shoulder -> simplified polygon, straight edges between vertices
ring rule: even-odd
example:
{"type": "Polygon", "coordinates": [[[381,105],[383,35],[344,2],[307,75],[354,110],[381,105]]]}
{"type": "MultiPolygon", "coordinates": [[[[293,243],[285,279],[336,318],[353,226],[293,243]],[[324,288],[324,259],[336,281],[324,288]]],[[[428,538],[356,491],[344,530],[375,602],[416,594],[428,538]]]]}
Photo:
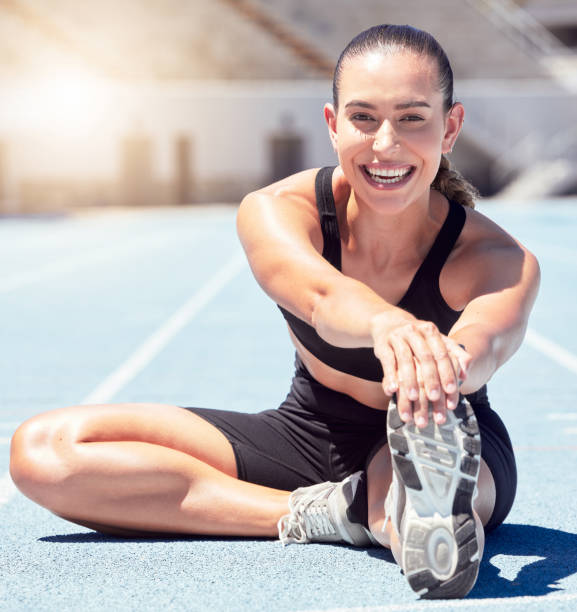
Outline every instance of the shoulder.
{"type": "Polygon", "coordinates": [[[261,212],[266,212],[267,209],[284,210],[299,212],[307,212],[316,211],[315,182],[319,168],[303,171],[249,193],[243,199],[240,206],[240,213],[257,209],[261,212]]]}
{"type": "Polygon", "coordinates": [[[471,254],[480,254],[485,251],[491,251],[496,248],[511,249],[515,250],[520,245],[506,230],[497,224],[484,214],[476,210],[464,206],[466,218],[464,227],[459,240],[459,244],[462,248],[464,253],[471,254]]]}
{"type": "Polygon", "coordinates": [[[264,187],[252,193],[275,197],[297,196],[306,199],[310,201],[314,201],[315,195],[315,181],[319,168],[312,168],[296,173],[264,187]]]}
{"type": "Polygon", "coordinates": [[[500,262],[526,258],[536,262],[534,255],[520,242],[486,215],[476,210],[465,208],[466,214],[466,221],[459,242],[463,252],[463,256],[476,260],[491,262],[500,262]]]}
{"type": "MultiPolygon", "coordinates": [[[[272,198],[291,200],[299,199],[303,202],[316,205],[316,200],[315,185],[317,176],[321,168],[312,168],[289,176],[281,180],[264,187],[254,192],[248,196],[265,196],[272,198]]],[[[332,173],[332,182],[333,194],[337,202],[347,198],[350,192],[350,187],[340,167],[336,166],[332,173]]]]}
{"type": "Polygon", "coordinates": [[[237,217],[237,226],[242,239],[242,234],[264,224],[289,222],[310,225],[318,224],[318,216],[315,195],[315,179],[318,169],[309,169],[301,172],[247,194],[243,199],[240,205],[237,217]]]}
{"type": "Polygon", "coordinates": [[[536,285],[539,279],[539,266],[536,258],[527,248],[487,216],[476,210],[466,208],[466,221],[458,241],[449,261],[450,276],[459,280],[461,302],[467,303],[480,295],[494,292],[521,285],[536,285]]]}
{"type": "MultiPolygon", "coordinates": [[[[322,247],[322,241],[315,189],[315,181],[320,168],[315,168],[300,172],[250,193],[242,200],[238,213],[237,222],[239,233],[243,233],[247,228],[268,223],[280,223],[292,227],[304,229],[313,236],[314,242],[322,247]]],[[[340,168],[338,166],[333,173],[332,180],[333,193],[337,206],[348,198],[350,188],[340,168]]]]}

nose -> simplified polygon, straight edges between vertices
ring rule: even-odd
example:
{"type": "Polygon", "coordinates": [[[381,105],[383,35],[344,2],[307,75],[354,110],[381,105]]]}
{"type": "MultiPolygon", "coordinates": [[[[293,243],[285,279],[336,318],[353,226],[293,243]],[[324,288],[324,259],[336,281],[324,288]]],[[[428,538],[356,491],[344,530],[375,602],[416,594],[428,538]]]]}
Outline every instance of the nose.
{"type": "Polygon", "coordinates": [[[387,150],[394,149],[399,146],[397,135],[394,128],[389,120],[384,120],[374,137],[373,146],[373,150],[382,152],[387,150]]]}

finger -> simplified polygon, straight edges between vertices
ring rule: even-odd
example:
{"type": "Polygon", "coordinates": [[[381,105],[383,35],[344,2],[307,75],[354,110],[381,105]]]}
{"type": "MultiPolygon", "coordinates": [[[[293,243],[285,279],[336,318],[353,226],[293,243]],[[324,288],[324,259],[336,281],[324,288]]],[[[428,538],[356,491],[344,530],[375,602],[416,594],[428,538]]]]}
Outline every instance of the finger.
{"type": "Polygon", "coordinates": [[[447,404],[448,396],[443,392],[441,392],[441,396],[437,402],[431,402],[432,406],[432,417],[435,423],[440,425],[446,422],[446,412],[448,408],[447,404]]]}
{"type": "Polygon", "coordinates": [[[429,402],[425,388],[421,385],[418,402],[414,402],[413,409],[413,418],[418,428],[422,429],[427,426],[428,420],[428,414],[429,402]]]}
{"type": "Polygon", "coordinates": [[[423,384],[428,400],[433,402],[438,401],[442,390],[437,361],[434,355],[430,342],[434,343],[435,335],[438,339],[437,346],[442,344],[442,352],[446,354],[446,350],[443,345],[438,331],[434,325],[422,325],[407,336],[419,367],[419,382],[423,384]]]}
{"type": "Polygon", "coordinates": [[[460,369],[460,365],[457,357],[451,354],[451,360],[457,381],[457,385],[456,389],[452,392],[446,394],[446,406],[448,410],[453,410],[457,407],[459,399],[459,387],[462,381],[459,379],[460,369]]]}
{"type": "Polygon", "coordinates": [[[401,337],[393,333],[389,339],[389,344],[395,355],[398,383],[398,389],[400,393],[404,394],[409,401],[416,401],[419,396],[418,386],[413,353],[409,344],[401,337]]]}
{"type": "Polygon", "coordinates": [[[465,380],[469,368],[472,360],[472,356],[462,345],[457,343],[454,339],[448,337],[444,337],[445,344],[452,355],[454,355],[458,361],[459,365],[458,377],[461,381],[465,380]]]}
{"type": "Polygon", "coordinates": [[[441,388],[441,393],[438,400],[434,402],[429,402],[428,408],[432,406],[433,410],[432,415],[433,421],[439,425],[445,422],[447,418],[447,397],[441,388]]]}
{"type": "Polygon", "coordinates": [[[413,403],[408,397],[404,390],[404,387],[400,386],[399,390],[397,393],[397,408],[400,415],[402,421],[408,423],[412,421],[413,417],[413,403]]]}
{"type": "MultiPolygon", "coordinates": [[[[472,358],[470,354],[452,339],[445,336],[443,339],[449,352],[457,380],[458,388],[460,386],[466,377],[466,370],[463,370],[463,367],[468,368],[472,358]]],[[[457,387],[457,390],[451,393],[447,394],[447,407],[450,411],[457,407],[459,400],[459,390],[457,387]]]]}
{"type": "Polygon", "coordinates": [[[391,396],[398,390],[397,366],[394,352],[390,346],[386,345],[382,347],[375,348],[375,353],[381,363],[383,370],[383,379],[382,383],[383,389],[386,395],[391,396]]]}
{"type": "Polygon", "coordinates": [[[428,342],[433,354],[437,369],[441,387],[446,394],[453,394],[458,391],[458,372],[461,370],[459,364],[452,352],[451,348],[448,347],[443,336],[439,334],[437,335],[432,335],[427,338],[428,342]]]}

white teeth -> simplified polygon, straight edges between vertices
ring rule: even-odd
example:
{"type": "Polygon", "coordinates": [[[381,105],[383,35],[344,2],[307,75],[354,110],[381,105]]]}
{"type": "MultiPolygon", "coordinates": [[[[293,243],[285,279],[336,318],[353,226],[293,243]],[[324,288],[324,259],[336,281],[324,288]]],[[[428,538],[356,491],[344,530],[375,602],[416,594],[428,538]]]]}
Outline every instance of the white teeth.
{"type": "Polygon", "coordinates": [[[390,169],[380,168],[372,168],[368,169],[369,173],[382,177],[395,177],[402,176],[406,174],[410,171],[410,167],[403,168],[390,169]]]}
{"type": "Polygon", "coordinates": [[[396,183],[400,181],[412,171],[412,167],[408,167],[392,169],[378,168],[369,168],[365,167],[365,169],[372,179],[379,183],[387,184],[396,183]]]}

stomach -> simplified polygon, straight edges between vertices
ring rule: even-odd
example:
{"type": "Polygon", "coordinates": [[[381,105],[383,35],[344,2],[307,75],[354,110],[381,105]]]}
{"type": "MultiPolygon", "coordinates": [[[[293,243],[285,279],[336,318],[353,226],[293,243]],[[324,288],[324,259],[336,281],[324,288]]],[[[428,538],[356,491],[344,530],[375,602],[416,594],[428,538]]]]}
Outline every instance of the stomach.
{"type": "Polygon", "coordinates": [[[380,383],[366,380],[337,370],[323,363],[303,346],[289,328],[289,334],[300,358],[309,372],[320,383],[330,389],[347,395],[359,402],[371,408],[386,411],[391,397],[386,395],[380,383]]]}

